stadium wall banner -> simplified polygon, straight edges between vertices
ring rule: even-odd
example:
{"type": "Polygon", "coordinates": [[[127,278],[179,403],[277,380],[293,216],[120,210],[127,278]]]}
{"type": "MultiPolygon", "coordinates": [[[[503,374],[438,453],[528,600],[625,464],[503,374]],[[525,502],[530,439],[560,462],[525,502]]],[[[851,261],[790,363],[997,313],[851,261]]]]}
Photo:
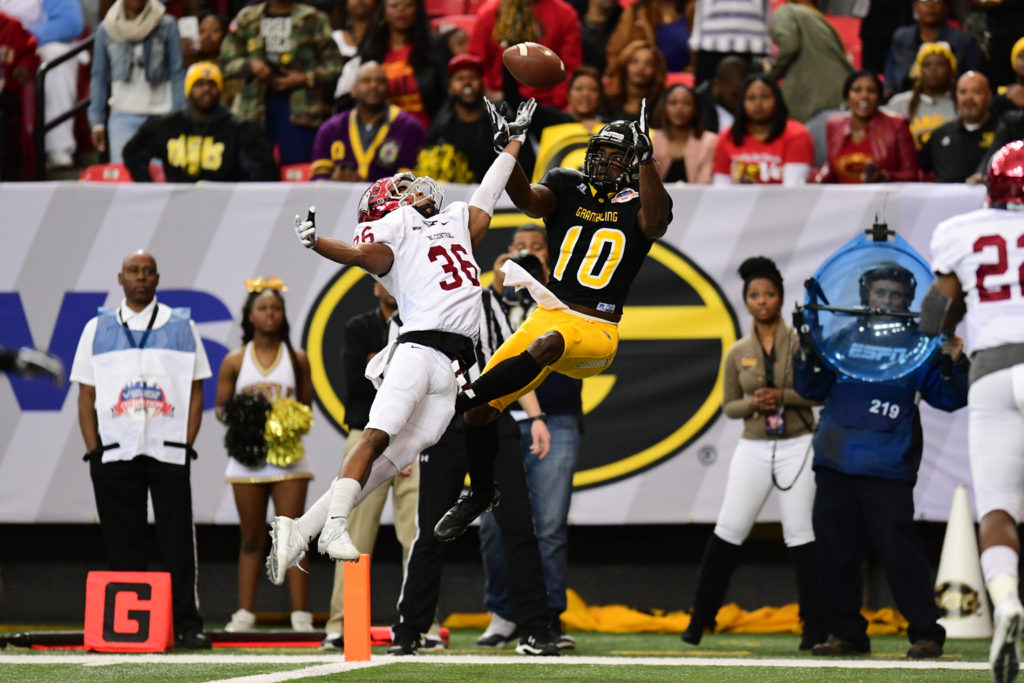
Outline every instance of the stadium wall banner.
{"type": "MultiPolygon", "coordinates": [[[[751,328],[736,269],[747,256],[764,255],[776,260],[786,280],[785,318],[803,297],[802,284],[834,250],[881,217],[927,259],[930,234],[942,219],[980,207],[984,189],[959,185],[893,184],[866,187],[732,188],[672,186],[673,219],[665,237],[654,246],[625,306],[618,357],[608,371],[584,383],[584,429],[570,517],[574,524],[711,523],[717,517],[731,457],[742,424],[721,414],[721,362],[728,347],[751,328]]],[[[248,277],[277,275],[287,283],[286,304],[295,342],[309,351],[315,387],[314,426],[304,442],[315,473],[309,500],[321,494],[340,467],[346,416],[339,386],[342,325],[349,316],[375,307],[371,278],[357,269],[343,269],[300,247],[292,230],[294,216],[315,203],[321,233],[350,241],[362,184],[206,184],[194,185],[0,184],[3,247],[0,251],[0,346],[34,346],[60,355],[69,368],[82,327],[99,306],[117,306],[123,295],[116,279],[124,256],[142,248],[156,257],[161,277],[158,300],[191,309],[215,374],[227,351],[240,345],[239,316],[248,277]]],[[[54,387],[41,381],[0,378],[0,523],[93,522],[96,512],[76,414],[77,386],[54,387]]],[[[926,450],[915,494],[917,516],[927,520],[945,520],[955,485],[970,482],[966,448],[966,410],[949,416],[922,405],[926,450]]],[[[200,523],[237,523],[232,493],[224,478],[223,426],[212,415],[215,378],[205,383],[205,411],[192,474],[195,520],[200,523]]],[[[512,229],[528,221],[503,196],[489,234],[475,254],[488,284],[495,258],[508,246],[512,229]]],[[[445,201],[468,200],[473,186],[448,185],[445,201]]],[[[772,495],[759,520],[778,521],[780,512],[772,495]]]]}

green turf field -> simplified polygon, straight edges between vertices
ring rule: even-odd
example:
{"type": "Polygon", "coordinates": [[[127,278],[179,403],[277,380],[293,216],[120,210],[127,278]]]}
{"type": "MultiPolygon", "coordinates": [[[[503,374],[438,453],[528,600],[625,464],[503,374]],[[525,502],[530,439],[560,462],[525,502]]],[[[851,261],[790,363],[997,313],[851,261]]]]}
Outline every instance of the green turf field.
{"type": "Polygon", "coordinates": [[[888,636],[872,638],[872,656],[845,660],[815,657],[797,650],[797,635],[709,635],[698,648],[686,645],[674,634],[626,634],[574,633],[578,648],[564,652],[563,658],[535,658],[516,655],[512,649],[494,651],[475,647],[476,631],[453,631],[450,650],[405,658],[386,656],[384,648],[374,648],[372,663],[360,665],[346,664],[343,654],[311,648],[279,648],[217,649],[200,653],[176,651],[167,655],[107,655],[74,651],[41,651],[10,647],[0,653],[0,679],[5,683],[28,681],[144,681],[148,683],[217,681],[226,680],[268,683],[279,681],[442,681],[446,683],[541,680],[562,681],[729,681],[760,683],[767,681],[807,682],[988,681],[987,640],[948,640],[945,654],[939,661],[908,661],[904,655],[909,644],[905,637],[888,636]]]}

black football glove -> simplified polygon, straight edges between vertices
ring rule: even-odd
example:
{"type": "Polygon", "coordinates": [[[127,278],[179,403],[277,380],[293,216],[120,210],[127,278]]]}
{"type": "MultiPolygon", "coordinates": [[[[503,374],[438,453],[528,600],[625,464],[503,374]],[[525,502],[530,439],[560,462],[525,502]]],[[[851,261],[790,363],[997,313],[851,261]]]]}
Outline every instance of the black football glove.
{"type": "Polygon", "coordinates": [[[484,96],[485,107],[490,121],[493,138],[493,147],[496,153],[501,153],[508,142],[510,138],[509,125],[505,117],[505,113],[507,110],[507,105],[503,100],[500,104],[500,110],[494,106],[493,102],[488,98],[484,96]]]}
{"type": "Polygon", "coordinates": [[[638,121],[632,124],[634,141],[634,148],[637,159],[640,164],[645,164],[651,160],[653,153],[653,147],[650,139],[647,133],[648,127],[647,123],[646,98],[643,98],[639,117],[638,121]]]}

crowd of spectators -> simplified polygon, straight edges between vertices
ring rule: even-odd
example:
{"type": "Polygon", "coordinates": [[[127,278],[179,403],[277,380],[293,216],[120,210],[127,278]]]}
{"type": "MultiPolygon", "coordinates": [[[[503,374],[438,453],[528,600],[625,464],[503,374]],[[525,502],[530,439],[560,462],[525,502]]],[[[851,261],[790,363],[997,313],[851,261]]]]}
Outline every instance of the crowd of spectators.
{"type": "MultiPolygon", "coordinates": [[[[94,20],[84,0],[0,0],[3,124],[0,145],[5,179],[33,178],[23,167],[78,170],[92,163],[124,162],[123,150],[138,130],[147,136],[164,125],[141,126],[150,118],[197,111],[185,86],[185,71],[201,61],[218,65],[217,99],[233,116],[255,123],[271,148],[280,178],[284,167],[303,167],[298,177],[363,182],[409,168],[452,182],[475,182],[490,162],[482,97],[512,105],[532,96],[541,104],[522,160],[534,178],[552,163],[575,164],[574,154],[550,154],[563,141],[611,120],[636,120],[646,98],[660,172],[668,182],[801,184],[808,182],[977,182],[994,139],[1013,140],[1024,97],[1024,0],[898,0],[872,3],[819,0],[464,0],[461,16],[449,16],[453,3],[434,0],[267,0],[262,2],[127,0],[101,2],[94,20]],[[96,35],[93,48],[46,75],[45,107],[48,120],[69,109],[77,94],[91,96],[87,119],[91,134],[72,135],[72,119],[46,134],[46,160],[25,160],[32,146],[11,144],[31,121],[20,98],[32,98],[32,72],[90,34],[96,35]],[[568,78],[556,87],[538,90],[516,83],[500,61],[504,47],[522,41],[538,41],[561,55],[568,78]],[[383,72],[383,87],[365,85],[367,74],[383,72]],[[90,79],[74,76],[88,56],[90,79]]],[[[237,159],[225,165],[238,173],[164,173],[175,180],[256,180],[237,159]]],[[[135,148],[155,149],[153,140],[137,140],[135,148]]]]}

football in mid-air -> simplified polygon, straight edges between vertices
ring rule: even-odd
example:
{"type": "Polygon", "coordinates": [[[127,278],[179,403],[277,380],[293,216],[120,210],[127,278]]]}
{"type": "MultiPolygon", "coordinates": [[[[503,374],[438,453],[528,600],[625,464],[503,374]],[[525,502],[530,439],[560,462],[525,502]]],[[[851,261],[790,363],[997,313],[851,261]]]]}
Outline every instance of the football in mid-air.
{"type": "Polygon", "coordinates": [[[529,87],[541,89],[555,86],[563,82],[566,77],[565,67],[558,55],[549,48],[534,42],[523,42],[508,47],[503,54],[503,63],[515,79],[520,83],[529,87]]]}

